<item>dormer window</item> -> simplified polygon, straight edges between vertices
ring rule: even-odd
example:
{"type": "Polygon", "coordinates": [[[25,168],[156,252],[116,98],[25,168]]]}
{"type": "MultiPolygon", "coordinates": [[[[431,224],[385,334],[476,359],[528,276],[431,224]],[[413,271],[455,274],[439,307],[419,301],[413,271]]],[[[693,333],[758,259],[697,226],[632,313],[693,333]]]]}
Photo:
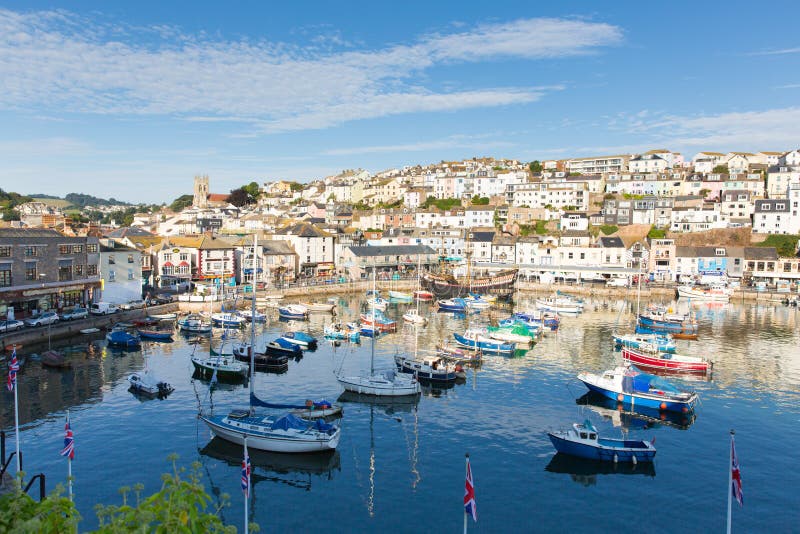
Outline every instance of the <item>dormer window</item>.
{"type": "Polygon", "coordinates": [[[724,256],[726,255],[725,250],[724,248],[716,248],[715,251],[715,255],[718,256],[724,256]]]}

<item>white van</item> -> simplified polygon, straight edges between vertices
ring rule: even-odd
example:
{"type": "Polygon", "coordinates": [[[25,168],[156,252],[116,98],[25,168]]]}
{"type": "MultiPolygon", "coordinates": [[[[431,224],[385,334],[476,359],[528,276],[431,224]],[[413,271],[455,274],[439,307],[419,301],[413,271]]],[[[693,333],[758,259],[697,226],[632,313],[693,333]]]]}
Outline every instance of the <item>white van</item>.
{"type": "Polygon", "coordinates": [[[114,304],[106,302],[100,302],[91,304],[90,309],[90,313],[96,315],[102,315],[113,314],[118,311],[118,307],[114,304]]]}
{"type": "Polygon", "coordinates": [[[606,281],[606,287],[628,287],[628,282],[627,278],[614,277],[616,278],[611,278],[606,281]]]}

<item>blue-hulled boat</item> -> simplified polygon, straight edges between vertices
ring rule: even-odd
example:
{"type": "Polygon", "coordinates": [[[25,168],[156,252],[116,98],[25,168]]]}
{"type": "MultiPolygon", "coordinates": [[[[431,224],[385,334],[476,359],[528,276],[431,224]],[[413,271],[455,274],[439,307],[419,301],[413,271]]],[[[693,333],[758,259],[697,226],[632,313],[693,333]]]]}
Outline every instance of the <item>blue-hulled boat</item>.
{"type": "Polygon", "coordinates": [[[146,329],[138,329],[137,331],[140,338],[142,339],[168,342],[173,340],[172,338],[173,332],[171,331],[152,330],[146,329]]]}
{"type": "Polygon", "coordinates": [[[491,354],[495,354],[509,356],[513,355],[516,349],[516,343],[506,343],[486,337],[475,331],[468,330],[462,335],[455,333],[453,335],[458,345],[473,350],[479,350],[484,353],[491,354]]]}
{"type": "Polygon", "coordinates": [[[466,301],[462,298],[455,298],[451,299],[447,299],[439,300],[436,302],[438,310],[441,311],[458,312],[463,313],[467,311],[467,305],[466,301]]]}
{"type": "Polygon", "coordinates": [[[294,304],[289,304],[289,305],[278,307],[279,318],[287,319],[306,320],[308,317],[309,311],[305,306],[294,304]]]}
{"type": "MultiPolygon", "coordinates": [[[[537,311],[520,312],[517,312],[512,315],[511,319],[521,324],[528,326],[538,325],[548,328],[552,331],[558,330],[560,319],[558,315],[554,313],[537,311]]],[[[502,324],[499,326],[507,326],[502,324]]]]}
{"type": "Polygon", "coordinates": [[[380,336],[380,328],[370,324],[362,323],[360,326],[359,334],[362,336],[373,338],[380,336]]]}
{"type": "Polygon", "coordinates": [[[629,462],[633,463],[644,462],[652,462],[656,452],[653,442],[638,440],[625,440],[605,438],[601,438],[596,429],[587,419],[583,424],[575,423],[570,430],[562,431],[548,432],[548,436],[558,452],[586,459],[613,462],[629,462]]]}
{"type": "Polygon", "coordinates": [[[113,330],[106,335],[106,340],[109,346],[128,348],[137,348],[141,346],[140,338],[129,333],[123,330],[113,330]]]}
{"type": "Polygon", "coordinates": [[[642,372],[634,366],[620,367],[606,371],[601,375],[590,373],[580,373],[578,377],[589,389],[619,402],[631,405],[657,409],[663,411],[671,411],[685,413],[693,410],[698,398],[697,394],[693,391],[682,391],[662,378],[642,372]]]}
{"type": "Polygon", "coordinates": [[[638,333],[626,335],[614,333],[612,336],[617,347],[627,347],[639,349],[644,348],[655,348],[658,352],[675,353],[677,347],[668,334],[646,333],[638,333]]]}
{"type": "Polygon", "coordinates": [[[285,355],[291,357],[297,357],[302,356],[303,352],[301,347],[284,339],[279,337],[273,341],[266,344],[265,353],[272,355],[285,355]]]}
{"type": "Polygon", "coordinates": [[[303,349],[314,350],[317,348],[317,340],[312,336],[303,332],[297,331],[288,331],[279,338],[299,346],[303,349]]]}

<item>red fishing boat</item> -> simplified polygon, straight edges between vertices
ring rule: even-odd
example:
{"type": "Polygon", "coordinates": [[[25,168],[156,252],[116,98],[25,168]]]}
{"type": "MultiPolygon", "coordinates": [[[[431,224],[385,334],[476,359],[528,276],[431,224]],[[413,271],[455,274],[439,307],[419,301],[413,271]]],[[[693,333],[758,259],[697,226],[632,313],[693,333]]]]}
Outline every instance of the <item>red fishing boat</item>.
{"type": "Polygon", "coordinates": [[[665,370],[698,373],[704,373],[709,372],[713,364],[702,357],[685,356],[660,352],[656,350],[649,350],[645,347],[640,346],[639,350],[628,347],[622,347],[622,356],[624,360],[632,363],[639,367],[665,370]]]}

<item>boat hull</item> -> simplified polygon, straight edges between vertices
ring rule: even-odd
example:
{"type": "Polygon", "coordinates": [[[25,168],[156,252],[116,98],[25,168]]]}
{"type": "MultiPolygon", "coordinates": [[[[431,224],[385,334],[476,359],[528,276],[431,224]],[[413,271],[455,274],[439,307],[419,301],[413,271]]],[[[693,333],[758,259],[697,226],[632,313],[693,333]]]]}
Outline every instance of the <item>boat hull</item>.
{"type": "Polygon", "coordinates": [[[614,447],[594,446],[569,440],[552,433],[547,433],[555,449],[560,453],[591,460],[614,462],[616,457],[616,461],[626,463],[635,461],[637,462],[652,462],[656,453],[655,449],[647,447],[638,448],[626,447],[614,447]]]}
{"type": "MultiPolygon", "coordinates": [[[[338,446],[341,431],[337,429],[335,433],[327,438],[313,439],[298,439],[290,435],[282,436],[275,433],[266,433],[260,434],[251,430],[247,430],[247,444],[248,448],[272,452],[293,453],[305,453],[332,450],[338,446]]],[[[214,435],[236,444],[243,445],[245,433],[243,429],[226,423],[227,418],[219,418],[201,417],[214,435]]]]}
{"type": "Polygon", "coordinates": [[[629,361],[640,367],[645,367],[662,370],[702,373],[706,373],[710,370],[711,366],[710,362],[704,361],[693,362],[691,361],[682,361],[678,359],[671,359],[669,354],[664,354],[662,357],[657,354],[651,354],[623,348],[622,351],[622,356],[625,361],[629,361]]]}
{"type": "Polygon", "coordinates": [[[732,292],[723,290],[704,290],[691,287],[679,286],[677,289],[678,298],[686,298],[700,301],[717,302],[729,302],[732,292]]]}
{"type": "Polygon", "coordinates": [[[506,355],[510,356],[514,354],[516,348],[515,344],[499,342],[493,343],[470,339],[464,336],[455,333],[453,334],[457,344],[472,350],[479,350],[484,353],[491,354],[506,355]]]}
{"type": "Polygon", "coordinates": [[[693,410],[694,402],[682,402],[656,398],[654,397],[613,391],[591,383],[579,378],[586,386],[589,390],[621,403],[630,405],[632,407],[639,406],[664,411],[669,411],[681,413],[687,413],[693,410]]]}
{"type": "Polygon", "coordinates": [[[387,379],[380,375],[364,375],[362,376],[339,376],[338,380],[345,390],[353,393],[385,397],[402,397],[416,395],[420,393],[421,389],[417,381],[404,382],[398,383],[387,379]]]}

